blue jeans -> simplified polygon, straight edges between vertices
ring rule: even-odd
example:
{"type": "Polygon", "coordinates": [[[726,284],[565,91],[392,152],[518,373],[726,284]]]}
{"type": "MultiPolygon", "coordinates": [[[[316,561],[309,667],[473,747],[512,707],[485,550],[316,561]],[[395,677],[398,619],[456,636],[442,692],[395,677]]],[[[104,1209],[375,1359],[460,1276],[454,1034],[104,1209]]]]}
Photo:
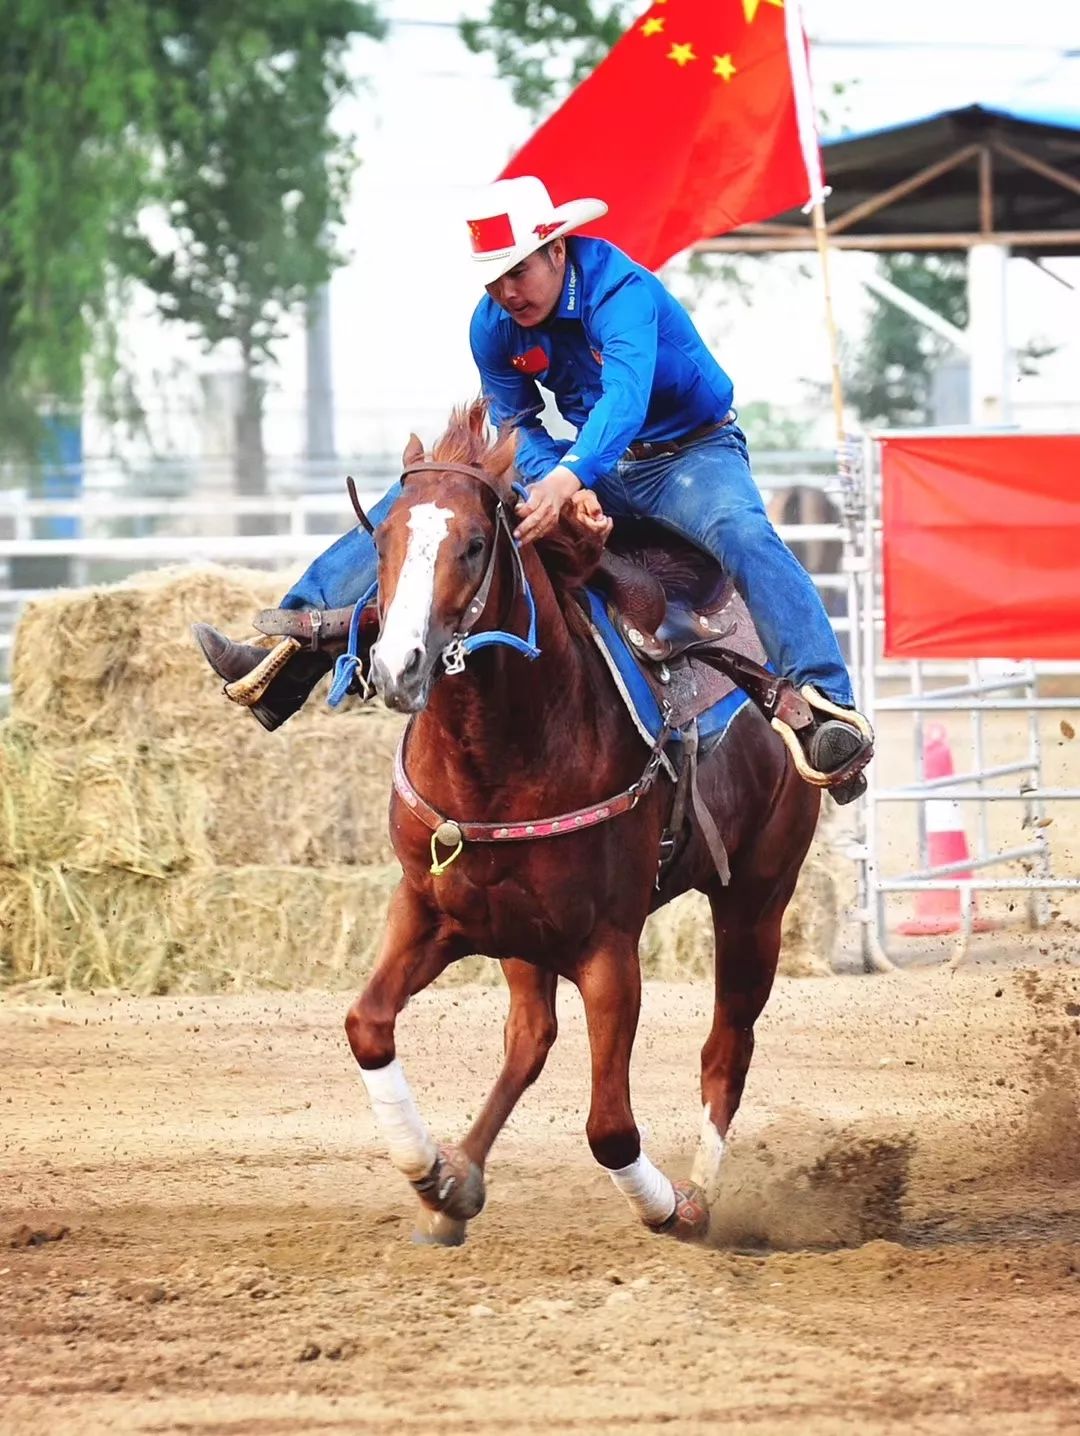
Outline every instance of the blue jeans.
{"type": "Polygon", "coordinates": [[[614,517],[645,516],[682,535],[719,561],[745,601],[772,666],[799,686],[809,682],[833,702],[853,707],[852,686],[836,637],[817,590],[798,560],[774,531],[751,473],[745,436],[736,425],[730,424],[670,456],[638,461],[624,459],[594,486],[605,512],[614,517]]]}
{"type": "MultiPolygon", "coordinates": [[[[377,555],[371,536],[359,525],[340,538],[316,558],[281,602],[281,607],[287,609],[319,608],[330,609],[352,606],[375,581],[377,574],[377,555]]],[[[384,519],[401,492],[401,483],[396,480],[386,494],[366,513],[376,528],[384,519]]]]}
{"type": "MultiPolygon", "coordinates": [[[[748,607],[772,665],[798,685],[811,683],[836,704],[853,705],[851,684],[833,629],[812,580],[773,529],[751,473],[745,437],[733,424],[670,456],[642,461],[623,460],[594,486],[605,511],[613,517],[649,517],[683,536],[716,558],[730,575],[748,607]]],[[[371,536],[357,526],[319,556],[281,602],[284,608],[336,608],[354,604],[376,578],[377,562],[371,536]]],[[[401,491],[397,481],[368,514],[374,524],[380,523],[401,491]]]]}

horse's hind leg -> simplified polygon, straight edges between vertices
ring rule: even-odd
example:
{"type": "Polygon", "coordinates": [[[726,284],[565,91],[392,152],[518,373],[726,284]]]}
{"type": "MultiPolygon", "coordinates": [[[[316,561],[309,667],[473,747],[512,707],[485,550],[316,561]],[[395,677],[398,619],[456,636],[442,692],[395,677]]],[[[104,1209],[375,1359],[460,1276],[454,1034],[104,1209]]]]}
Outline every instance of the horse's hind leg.
{"type": "Polygon", "coordinates": [[[673,1184],[644,1154],[630,1104],[629,1081],[630,1059],[640,1010],[641,980],[636,946],[627,945],[623,934],[611,945],[593,950],[574,975],[584,1003],[590,1042],[592,1077],[592,1097],[586,1132],[593,1155],[607,1171],[640,1220],[653,1231],[670,1233],[683,1240],[700,1239],[707,1231],[708,1211],[688,1184],[673,1184]]]}
{"type": "Polygon", "coordinates": [[[512,958],[501,963],[510,993],[510,1006],[504,1030],[504,1062],[496,1082],[461,1146],[462,1153],[482,1170],[495,1139],[524,1092],[539,1076],[557,1034],[555,1003],[557,976],[523,961],[512,958]]]}
{"type": "Polygon", "coordinates": [[[794,876],[764,907],[748,911],[744,896],[734,888],[717,888],[710,893],[716,945],[714,1020],[702,1051],[701,1084],[703,1111],[701,1135],[690,1178],[702,1190],[710,1206],[717,1198],[724,1139],[739,1105],[754,1048],[754,1026],[771,992],[779,957],[782,917],[794,885],[794,876]]]}

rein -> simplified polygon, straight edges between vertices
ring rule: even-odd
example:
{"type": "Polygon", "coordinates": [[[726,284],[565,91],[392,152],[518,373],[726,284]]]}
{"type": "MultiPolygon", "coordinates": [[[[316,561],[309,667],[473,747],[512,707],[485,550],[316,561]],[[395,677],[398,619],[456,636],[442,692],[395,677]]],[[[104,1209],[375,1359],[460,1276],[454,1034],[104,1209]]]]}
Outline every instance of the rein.
{"type": "Polygon", "coordinates": [[[414,814],[432,832],[430,873],[440,877],[460,854],[466,842],[495,843],[542,839],[590,828],[632,810],[653,786],[671,730],[666,724],[653,745],[641,776],[625,790],[596,804],[549,817],[499,822],[471,822],[448,819],[416,792],[406,773],[403,755],[411,723],[402,735],[395,754],[393,774],[393,788],[414,814]],[[446,859],[439,860],[437,850],[439,845],[454,849],[446,859]]]}

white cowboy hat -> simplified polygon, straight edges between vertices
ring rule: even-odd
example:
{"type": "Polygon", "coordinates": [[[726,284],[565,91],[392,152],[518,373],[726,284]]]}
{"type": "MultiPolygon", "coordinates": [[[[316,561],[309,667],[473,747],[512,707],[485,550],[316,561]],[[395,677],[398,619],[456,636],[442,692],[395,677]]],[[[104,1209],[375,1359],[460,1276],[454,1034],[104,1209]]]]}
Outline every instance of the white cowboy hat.
{"type": "Polygon", "coordinates": [[[607,213],[608,205],[596,198],[577,199],[555,207],[543,182],[536,177],[525,176],[497,181],[477,193],[472,200],[467,222],[474,259],[485,285],[494,282],[515,265],[547,243],[607,213]]]}

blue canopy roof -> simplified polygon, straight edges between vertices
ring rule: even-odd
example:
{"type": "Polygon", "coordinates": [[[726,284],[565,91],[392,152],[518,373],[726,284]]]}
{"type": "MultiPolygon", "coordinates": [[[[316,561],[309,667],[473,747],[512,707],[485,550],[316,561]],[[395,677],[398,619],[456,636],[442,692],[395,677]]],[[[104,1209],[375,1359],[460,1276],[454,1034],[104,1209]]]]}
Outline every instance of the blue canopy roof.
{"type": "Polygon", "coordinates": [[[1080,108],[1069,110],[1064,107],[1009,107],[978,104],[960,109],[940,111],[866,131],[841,133],[822,137],[823,148],[847,142],[906,131],[911,128],[954,116],[974,113],[1038,126],[1080,131],[1080,108]]]}

